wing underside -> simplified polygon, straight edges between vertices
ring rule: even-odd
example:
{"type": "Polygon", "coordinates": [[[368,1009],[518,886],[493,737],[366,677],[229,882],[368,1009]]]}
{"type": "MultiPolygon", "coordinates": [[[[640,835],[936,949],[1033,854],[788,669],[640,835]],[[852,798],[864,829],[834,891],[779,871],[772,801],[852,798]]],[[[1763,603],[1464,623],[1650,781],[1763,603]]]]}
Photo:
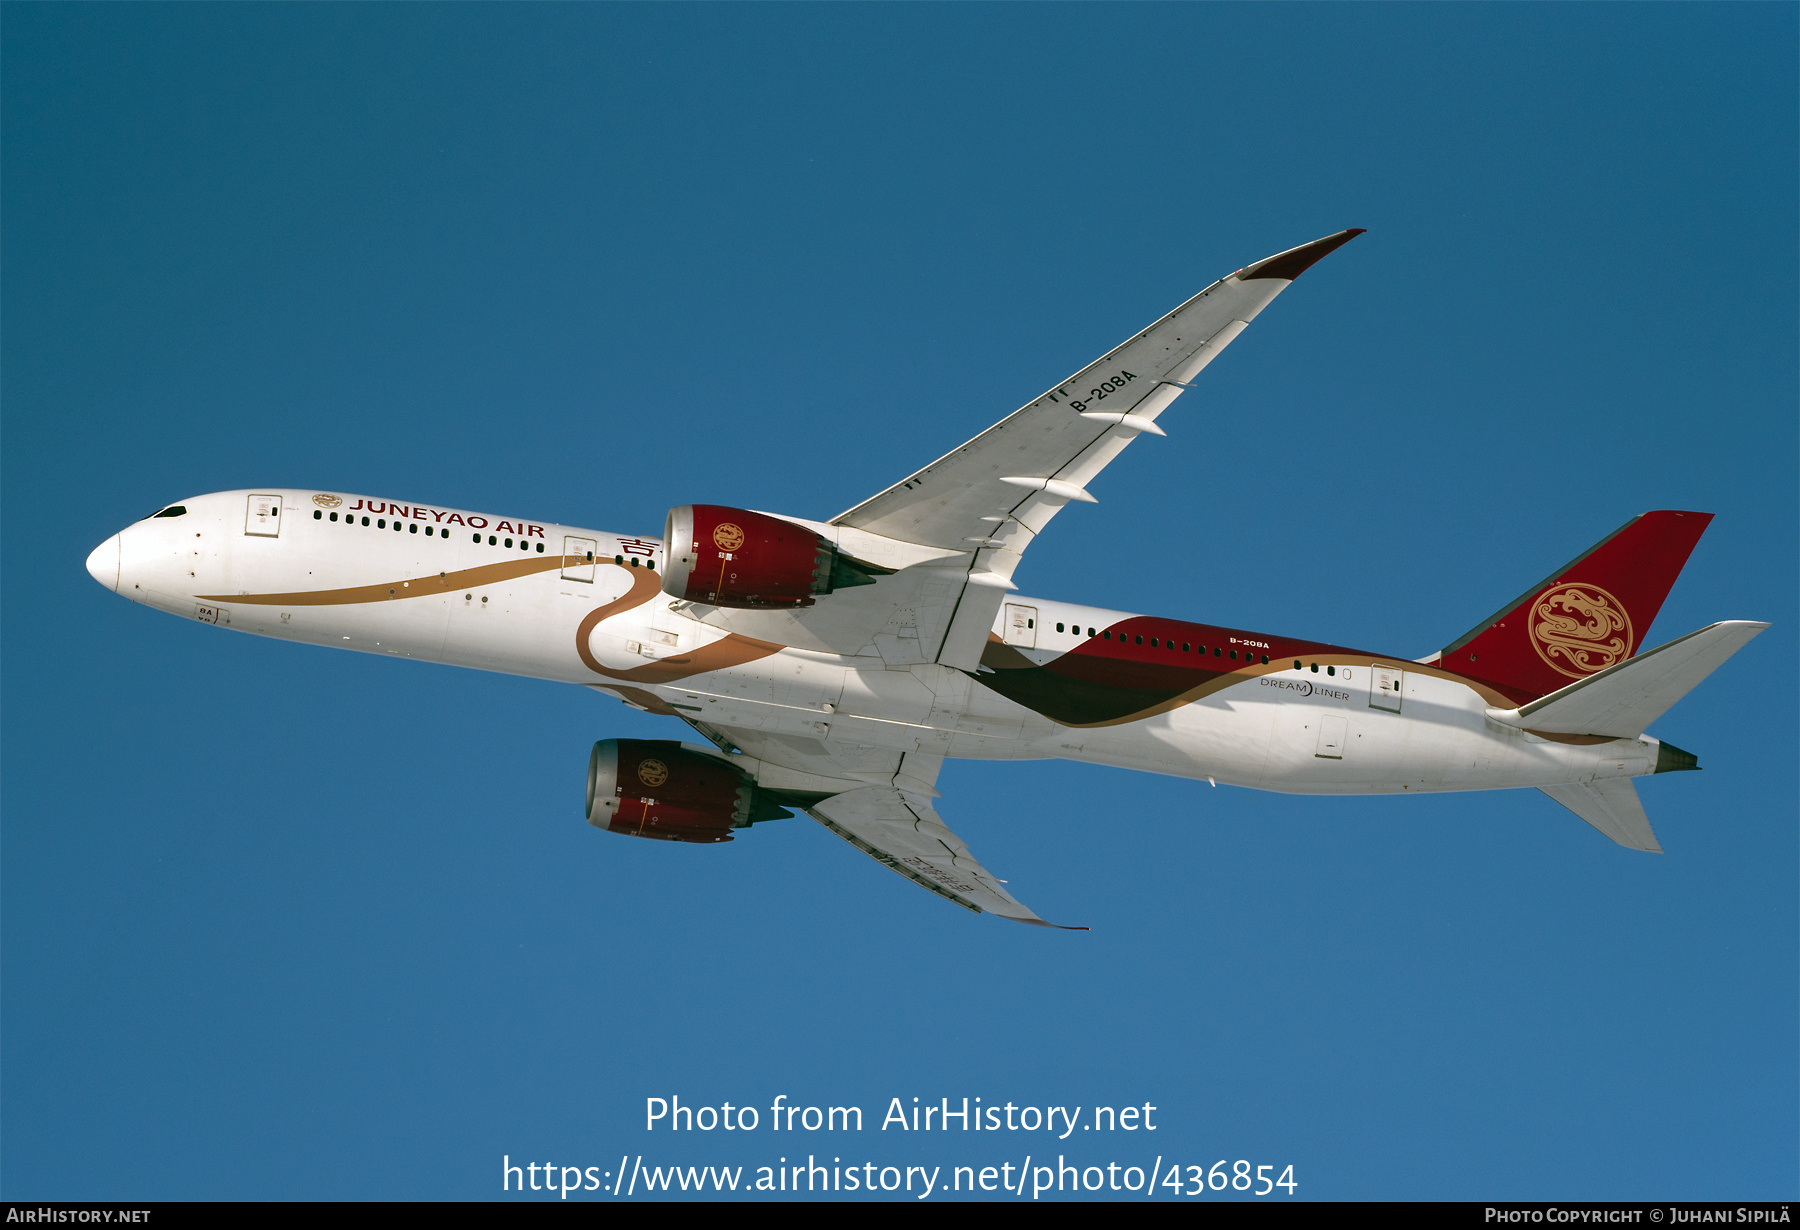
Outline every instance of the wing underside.
{"type": "Polygon", "coordinates": [[[821,825],[880,863],[922,887],[968,910],[989,913],[1036,926],[1052,926],[1018,901],[972,856],[966,844],[944,824],[924,798],[889,787],[869,786],[827,798],[805,809],[821,825]]]}

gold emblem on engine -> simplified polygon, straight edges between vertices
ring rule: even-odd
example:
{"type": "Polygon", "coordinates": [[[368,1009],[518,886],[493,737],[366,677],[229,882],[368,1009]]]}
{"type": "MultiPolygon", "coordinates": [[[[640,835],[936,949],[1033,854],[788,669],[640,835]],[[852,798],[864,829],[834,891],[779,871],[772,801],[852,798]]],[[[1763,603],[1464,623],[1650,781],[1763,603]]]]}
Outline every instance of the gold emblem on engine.
{"type": "Polygon", "coordinates": [[[746,539],[745,531],[735,523],[726,522],[718,525],[713,531],[712,538],[715,546],[721,551],[734,552],[743,546],[746,539]]]}
{"type": "Polygon", "coordinates": [[[669,770],[663,762],[655,759],[647,759],[640,762],[637,772],[640,782],[645,786],[654,788],[660,786],[666,782],[669,776],[669,770]]]}
{"type": "Polygon", "coordinates": [[[312,497],[313,502],[320,507],[333,508],[340,506],[343,502],[341,498],[334,495],[320,493],[312,497]]]}
{"type": "Polygon", "coordinates": [[[1631,655],[1635,635],[1628,615],[1620,601],[1599,587],[1581,583],[1563,583],[1546,591],[1531,603],[1527,618],[1528,635],[1536,651],[1548,666],[1566,676],[1579,679],[1621,662],[1631,655]]]}

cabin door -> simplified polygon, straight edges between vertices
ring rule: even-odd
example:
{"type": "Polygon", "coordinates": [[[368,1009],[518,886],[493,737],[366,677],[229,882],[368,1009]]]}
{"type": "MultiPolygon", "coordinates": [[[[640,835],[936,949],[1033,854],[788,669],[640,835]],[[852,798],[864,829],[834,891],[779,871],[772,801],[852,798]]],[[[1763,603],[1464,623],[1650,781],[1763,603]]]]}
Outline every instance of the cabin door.
{"type": "Polygon", "coordinates": [[[1035,607],[1011,604],[1007,604],[1004,628],[1004,639],[1008,644],[1020,647],[1036,648],[1036,623],[1037,611],[1035,607]]]}

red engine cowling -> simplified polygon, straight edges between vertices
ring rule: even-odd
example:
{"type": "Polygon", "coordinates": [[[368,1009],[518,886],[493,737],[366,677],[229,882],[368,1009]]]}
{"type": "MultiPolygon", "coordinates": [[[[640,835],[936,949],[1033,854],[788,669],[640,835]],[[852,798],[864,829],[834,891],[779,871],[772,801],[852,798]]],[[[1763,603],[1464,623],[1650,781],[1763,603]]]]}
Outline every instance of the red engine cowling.
{"type": "Polygon", "coordinates": [[[844,587],[874,583],[874,577],[892,571],[852,560],[811,529],[776,517],[722,506],[687,505],[669,511],[664,536],[666,559],[661,588],[672,596],[715,606],[743,609],[788,609],[812,606],[817,596],[844,587]]]}
{"type": "Polygon", "coordinates": [[[670,740],[613,739],[596,743],[590,758],[587,798],[587,819],[594,827],[628,835],[676,841],[711,843],[733,841],[731,830],[792,814],[768,798],[749,776],[719,756],[670,740]]]}

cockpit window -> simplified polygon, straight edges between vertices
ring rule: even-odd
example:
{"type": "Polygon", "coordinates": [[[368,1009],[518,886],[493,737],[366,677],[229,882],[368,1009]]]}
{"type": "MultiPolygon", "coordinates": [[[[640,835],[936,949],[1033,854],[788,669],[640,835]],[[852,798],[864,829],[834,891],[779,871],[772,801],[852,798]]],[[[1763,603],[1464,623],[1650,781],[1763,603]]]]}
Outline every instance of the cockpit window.
{"type": "Polygon", "coordinates": [[[186,514],[187,510],[184,506],[177,505],[167,507],[145,518],[150,519],[174,517],[178,517],[186,514]]]}

